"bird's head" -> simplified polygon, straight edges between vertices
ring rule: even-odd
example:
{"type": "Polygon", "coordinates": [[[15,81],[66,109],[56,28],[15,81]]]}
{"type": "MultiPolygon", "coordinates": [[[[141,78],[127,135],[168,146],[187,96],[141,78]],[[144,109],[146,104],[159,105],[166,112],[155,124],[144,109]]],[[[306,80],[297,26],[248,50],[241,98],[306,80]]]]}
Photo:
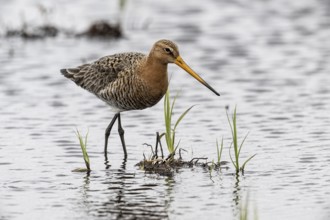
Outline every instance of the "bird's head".
{"type": "Polygon", "coordinates": [[[171,63],[175,63],[175,61],[180,55],[179,56],[179,51],[177,45],[171,41],[167,40],[158,40],[154,45],[152,49],[152,55],[161,62],[165,64],[171,63]]]}
{"type": "Polygon", "coordinates": [[[151,55],[158,60],[158,61],[164,63],[162,64],[174,63],[183,69],[201,83],[212,91],[217,95],[221,95],[217,92],[207,83],[194,71],[187,65],[181,57],[179,51],[179,50],[176,44],[169,40],[158,40],[154,45],[151,51],[151,55]]]}

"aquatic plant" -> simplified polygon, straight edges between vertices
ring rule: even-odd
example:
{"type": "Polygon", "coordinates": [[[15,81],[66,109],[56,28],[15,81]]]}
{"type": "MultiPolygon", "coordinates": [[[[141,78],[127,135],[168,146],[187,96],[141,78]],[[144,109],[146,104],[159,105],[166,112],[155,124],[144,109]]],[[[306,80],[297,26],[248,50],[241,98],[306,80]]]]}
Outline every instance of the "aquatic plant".
{"type": "MultiPolygon", "coordinates": [[[[83,154],[83,158],[86,166],[87,171],[91,171],[90,166],[90,162],[86,147],[87,147],[87,143],[88,131],[84,139],[83,138],[77,128],[76,133],[77,137],[78,137],[81,149],[83,154]]],[[[85,170],[78,169],[78,170],[83,171],[85,170]]]]}
{"type": "Polygon", "coordinates": [[[164,100],[164,109],[165,129],[166,129],[165,133],[161,134],[160,138],[164,136],[166,141],[167,147],[170,154],[170,158],[174,156],[176,150],[179,145],[180,141],[176,146],[175,144],[175,140],[176,136],[175,135],[176,129],[180,123],[187,113],[191,110],[193,106],[192,106],[182,113],[175,123],[173,128],[172,125],[172,121],[173,111],[178,94],[176,95],[171,104],[170,97],[170,93],[168,89],[167,91],[164,100]]]}
{"type": "Polygon", "coordinates": [[[246,160],[245,161],[241,167],[240,164],[240,155],[242,147],[248,135],[249,134],[246,135],[240,144],[239,146],[238,142],[237,129],[236,118],[237,120],[236,113],[236,106],[235,108],[230,121],[230,119],[227,111],[226,113],[227,117],[229,125],[230,125],[232,136],[232,142],[229,149],[229,154],[231,161],[235,168],[237,173],[241,170],[243,172],[246,165],[256,154],[253,155],[246,160]],[[233,160],[230,150],[233,145],[234,151],[235,160],[233,160]]]}
{"type": "Polygon", "coordinates": [[[218,140],[216,140],[217,152],[217,165],[220,165],[221,163],[221,159],[223,147],[223,138],[222,138],[220,147],[219,149],[219,145],[218,140]]]}

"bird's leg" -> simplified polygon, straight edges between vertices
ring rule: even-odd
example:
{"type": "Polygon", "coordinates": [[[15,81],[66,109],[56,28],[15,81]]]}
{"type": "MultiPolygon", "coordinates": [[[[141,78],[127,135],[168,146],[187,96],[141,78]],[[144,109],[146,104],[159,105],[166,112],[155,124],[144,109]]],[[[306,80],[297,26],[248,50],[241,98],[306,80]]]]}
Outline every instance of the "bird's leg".
{"type": "Polygon", "coordinates": [[[158,141],[160,146],[161,152],[162,157],[161,155],[162,159],[164,158],[163,150],[160,137],[158,134],[158,141]]]}
{"type": "Polygon", "coordinates": [[[123,148],[125,158],[127,157],[127,153],[126,148],[124,137],[124,129],[122,128],[121,121],[120,113],[118,113],[118,132],[120,136],[121,141],[123,148]]]}
{"type": "Polygon", "coordinates": [[[108,126],[105,132],[105,139],[104,154],[106,160],[107,162],[107,153],[108,139],[112,128],[115,122],[119,115],[119,113],[116,113],[108,126]]]}
{"type": "Polygon", "coordinates": [[[160,138],[159,132],[156,132],[156,139],[155,154],[155,158],[158,158],[158,144],[159,144],[161,152],[162,158],[164,157],[163,155],[163,151],[160,138]]]}
{"type": "Polygon", "coordinates": [[[154,156],[157,160],[158,156],[158,144],[160,140],[159,136],[159,132],[156,132],[156,139],[155,152],[154,156]]]}

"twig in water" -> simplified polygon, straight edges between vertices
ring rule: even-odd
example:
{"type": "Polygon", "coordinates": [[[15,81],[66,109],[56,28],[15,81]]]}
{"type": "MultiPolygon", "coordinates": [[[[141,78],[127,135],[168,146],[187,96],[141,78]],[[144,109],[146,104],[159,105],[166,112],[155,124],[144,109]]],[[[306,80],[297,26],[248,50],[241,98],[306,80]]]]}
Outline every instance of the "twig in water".
{"type": "Polygon", "coordinates": [[[146,143],[142,144],[151,148],[152,155],[155,155],[152,145],[146,143]]]}
{"type": "Polygon", "coordinates": [[[190,162],[188,162],[192,164],[194,160],[196,160],[195,163],[195,164],[200,160],[207,160],[207,157],[203,157],[199,158],[192,158],[190,162]]]}
{"type": "Polygon", "coordinates": [[[180,148],[179,151],[179,159],[182,160],[181,151],[182,150],[186,152],[187,152],[187,150],[180,148]]]}

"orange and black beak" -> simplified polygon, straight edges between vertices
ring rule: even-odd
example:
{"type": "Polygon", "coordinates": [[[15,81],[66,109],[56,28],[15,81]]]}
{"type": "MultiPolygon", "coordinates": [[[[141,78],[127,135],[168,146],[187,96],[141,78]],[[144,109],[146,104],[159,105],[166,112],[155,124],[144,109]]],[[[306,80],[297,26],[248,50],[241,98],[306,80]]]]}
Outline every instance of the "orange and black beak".
{"type": "Polygon", "coordinates": [[[217,92],[206,82],[196,73],[185,63],[181,57],[182,56],[178,56],[175,61],[174,63],[183,69],[187,72],[197,80],[212,91],[218,96],[220,96],[221,95],[217,92]]]}

